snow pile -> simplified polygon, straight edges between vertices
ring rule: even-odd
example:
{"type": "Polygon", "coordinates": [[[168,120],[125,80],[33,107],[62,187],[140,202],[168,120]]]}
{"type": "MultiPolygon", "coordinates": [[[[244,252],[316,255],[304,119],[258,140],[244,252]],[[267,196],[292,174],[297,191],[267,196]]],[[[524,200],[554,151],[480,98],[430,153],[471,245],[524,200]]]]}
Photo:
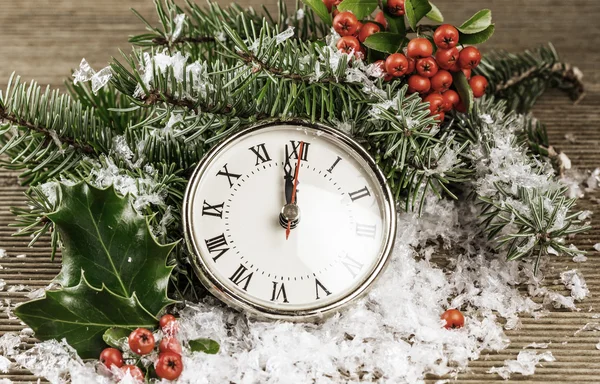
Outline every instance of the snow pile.
{"type": "Polygon", "coordinates": [[[519,373],[524,376],[534,375],[536,365],[543,361],[548,362],[553,362],[555,359],[551,352],[547,351],[539,354],[535,351],[525,350],[519,353],[516,360],[506,360],[504,366],[491,368],[488,372],[491,373],[496,373],[504,379],[509,379],[512,373],[519,373]]]}

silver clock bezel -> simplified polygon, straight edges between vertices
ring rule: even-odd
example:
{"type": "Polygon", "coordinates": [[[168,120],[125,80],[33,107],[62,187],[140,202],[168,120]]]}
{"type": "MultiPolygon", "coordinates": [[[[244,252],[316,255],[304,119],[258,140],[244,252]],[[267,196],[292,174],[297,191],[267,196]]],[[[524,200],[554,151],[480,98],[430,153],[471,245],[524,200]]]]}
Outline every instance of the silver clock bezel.
{"type": "Polygon", "coordinates": [[[312,123],[299,119],[290,120],[271,120],[248,127],[232,135],[210,150],[198,164],[190,178],[185,192],[182,210],[182,215],[186,245],[193,256],[191,263],[196,274],[202,283],[209,292],[226,304],[253,317],[261,319],[296,321],[315,321],[338,312],[347,307],[350,303],[364,295],[384,270],[389,260],[395,239],[397,218],[395,204],[391,191],[383,174],[369,153],[356,141],[344,133],[325,125],[312,123]],[[347,146],[354,151],[368,164],[383,192],[383,213],[385,217],[384,222],[390,223],[384,237],[385,244],[380,253],[371,274],[365,277],[358,287],[338,300],[320,307],[307,310],[286,310],[276,305],[270,306],[248,300],[230,289],[215,276],[208,267],[193,234],[191,200],[199,183],[206,170],[225,148],[232,142],[246,135],[277,125],[289,125],[291,129],[296,129],[300,126],[324,132],[347,146]]]}

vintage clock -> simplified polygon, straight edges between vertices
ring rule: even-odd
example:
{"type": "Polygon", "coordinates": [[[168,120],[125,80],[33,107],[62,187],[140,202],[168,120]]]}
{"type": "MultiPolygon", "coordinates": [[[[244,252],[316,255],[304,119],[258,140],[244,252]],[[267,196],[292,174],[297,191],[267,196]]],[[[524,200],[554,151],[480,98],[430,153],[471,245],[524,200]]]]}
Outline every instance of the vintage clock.
{"type": "Polygon", "coordinates": [[[184,200],[184,221],[187,243],[194,256],[192,263],[202,282],[212,294],[233,307],[262,318],[293,320],[313,320],[336,311],[364,293],[381,273],[390,255],[395,235],[396,216],[393,198],[383,175],[367,152],[351,138],[337,130],[328,127],[295,121],[291,122],[272,122],[249,128],[234,135],[210,151],[196,169],[191,177],[184,200]]]}

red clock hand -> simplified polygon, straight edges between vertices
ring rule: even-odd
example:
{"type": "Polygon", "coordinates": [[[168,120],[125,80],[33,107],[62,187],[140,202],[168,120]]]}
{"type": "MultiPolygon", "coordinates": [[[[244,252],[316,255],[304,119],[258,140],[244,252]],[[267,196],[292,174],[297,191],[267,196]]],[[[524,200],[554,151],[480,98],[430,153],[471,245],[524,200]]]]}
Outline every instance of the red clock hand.
{"type": "MultiPolygon", "coordinates": [[[[295,171],[294,180],[293,190],[292,191],[291,204],[295,204],[296,202],[296,193],[297,189],[298,179],[300,164],[302,156],[304,143],[302,140],[299,144],[298,154],[298,158],[295,171]]],[[[291,220],[288,220],[287,224],[286,233],[286,241],[289,237],[289,236],[291,229],[291,220]]]]}

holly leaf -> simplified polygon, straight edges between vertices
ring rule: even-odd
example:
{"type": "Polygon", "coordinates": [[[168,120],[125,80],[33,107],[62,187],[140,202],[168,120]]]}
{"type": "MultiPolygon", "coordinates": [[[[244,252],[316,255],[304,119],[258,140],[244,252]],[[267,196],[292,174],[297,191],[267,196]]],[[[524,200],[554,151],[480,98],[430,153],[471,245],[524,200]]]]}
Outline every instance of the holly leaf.
{"type": "Polygon", "coordinates": [[[340,11],[349,11],[353,13],[359,20],[371,15],[378,5],[378,0],[344,0],[336,7],[340,11]]]}
{"type": "Polygon", "coordinates": [[[436,22],[443,23],[444,21],[443,15],[437,6],[430,2],[431,8],[431,9],[426,15],[427,18],[431,20],[436,22]]]}
{"type": "Polygon", "coordinates": [[[453,83],[455,86],[462,102],[466,109],[467,113],[471,113],[474,99],[472,90],[470,86],[466,77],[462,71],[452,73],[453,79],[453,83]]]}
{"type": "Polygon", "coordinates": [[[492,24],[482,31],[474,34],[464,34],[459,31],[459,40],[461,44],[473,45],[482,43],[488,40],[493,34],[495,30],[495,26],[496,25],[492,24]]]}
{"type": "MultiPolygon", "coordinates": [[[[457,28],[461,33],[466,34],[474,34],[485,30],[491,25],[492,21],[492,15],[490,10],[486,9],[479,11],[457,28]]],[[[459,40],[461,44],[464,41],[459,40]]]]}
{"type": "Polygon", "coordinates": [[[404,35],[388,32],[380,32],[372,35],[367,38],[364,43],[365,46],[376,51],[390,53],[394,53],[398,51],[404,39],[404,35]]]}
{"type": "Polygon", "coordinates": [[[119,197],[113,187],[105,189],[98,189],[82,182],[72,186],[61,184],[61,200],[58,210],[48,215],[58,230],[63,245],[62,256],[62,269],[55,281],[66,287],[74,286],[79,283],[81,271],[85,271],[87,281],[93,287],[100,289],[104,286],[113,293],[125,297],[132,297],[134,293],[141,304],[150,313],[156,315],[166,306],[173,303],[166,294],[172,267],[166,266],[166,259],[174,244],[160,246],[151,233],[146,219],[133,208],[128,197],[119,197]]]}
{"type": "Polygon", "coordinates": [[[432,7],[428,0],[405,0],[405,11],[410,27],[415,31],[417,23],[431,11],[432,7]]]}
{"type": "Polygon", "coordinates": [[[326,6],[322,0],[302,0],[304,4],[310,7],[313,11],[326,25],[331,26],[332,24],[332,18],[326,6]]]}
{"type": "Polygon", "coordinates": [[[124,340],[125,342],[132,330],[129,329],[113,327],[106,330],[102,337],[104,342],[108,345],[114,348],[122,349],[124,340]]]}
{"type": "Polygon", "coordinates": [[[203,338],[199,338],[201,339],[197,339],[189,341],[189,346],[192,352],[203,352],[209,354],[215,354],[219,352],[220,346],[216,341],[209,339],[203,338]]]}
{"type": "Polygon", "coordinates": [[[397,16],[389,15],[388,13],[384,13],[384,16],[387,22],[389,31],[396,34],[406,35],[406,29],[404,16],[397,16]]]}
{"type": "Polygon", "coordinates": [[[138,300],[135,294],[127,298],[114,294],[104,287],[97,289],[89,285],[83,272],[80,270],[80,280],[78,285],[53,291],[47,291],[45,297],[27,302],[16,307],[15,314],[30,327],[34,330],[36,337],[42,340],[66,338],[67,342],[76,350],[81,358],[97,358],[102,349],[106,346],[102,337],[106,329],[113,327],[132,329],[140,327],[151,328],[156,326],[157,319],[145,310],[138,300]]]}

